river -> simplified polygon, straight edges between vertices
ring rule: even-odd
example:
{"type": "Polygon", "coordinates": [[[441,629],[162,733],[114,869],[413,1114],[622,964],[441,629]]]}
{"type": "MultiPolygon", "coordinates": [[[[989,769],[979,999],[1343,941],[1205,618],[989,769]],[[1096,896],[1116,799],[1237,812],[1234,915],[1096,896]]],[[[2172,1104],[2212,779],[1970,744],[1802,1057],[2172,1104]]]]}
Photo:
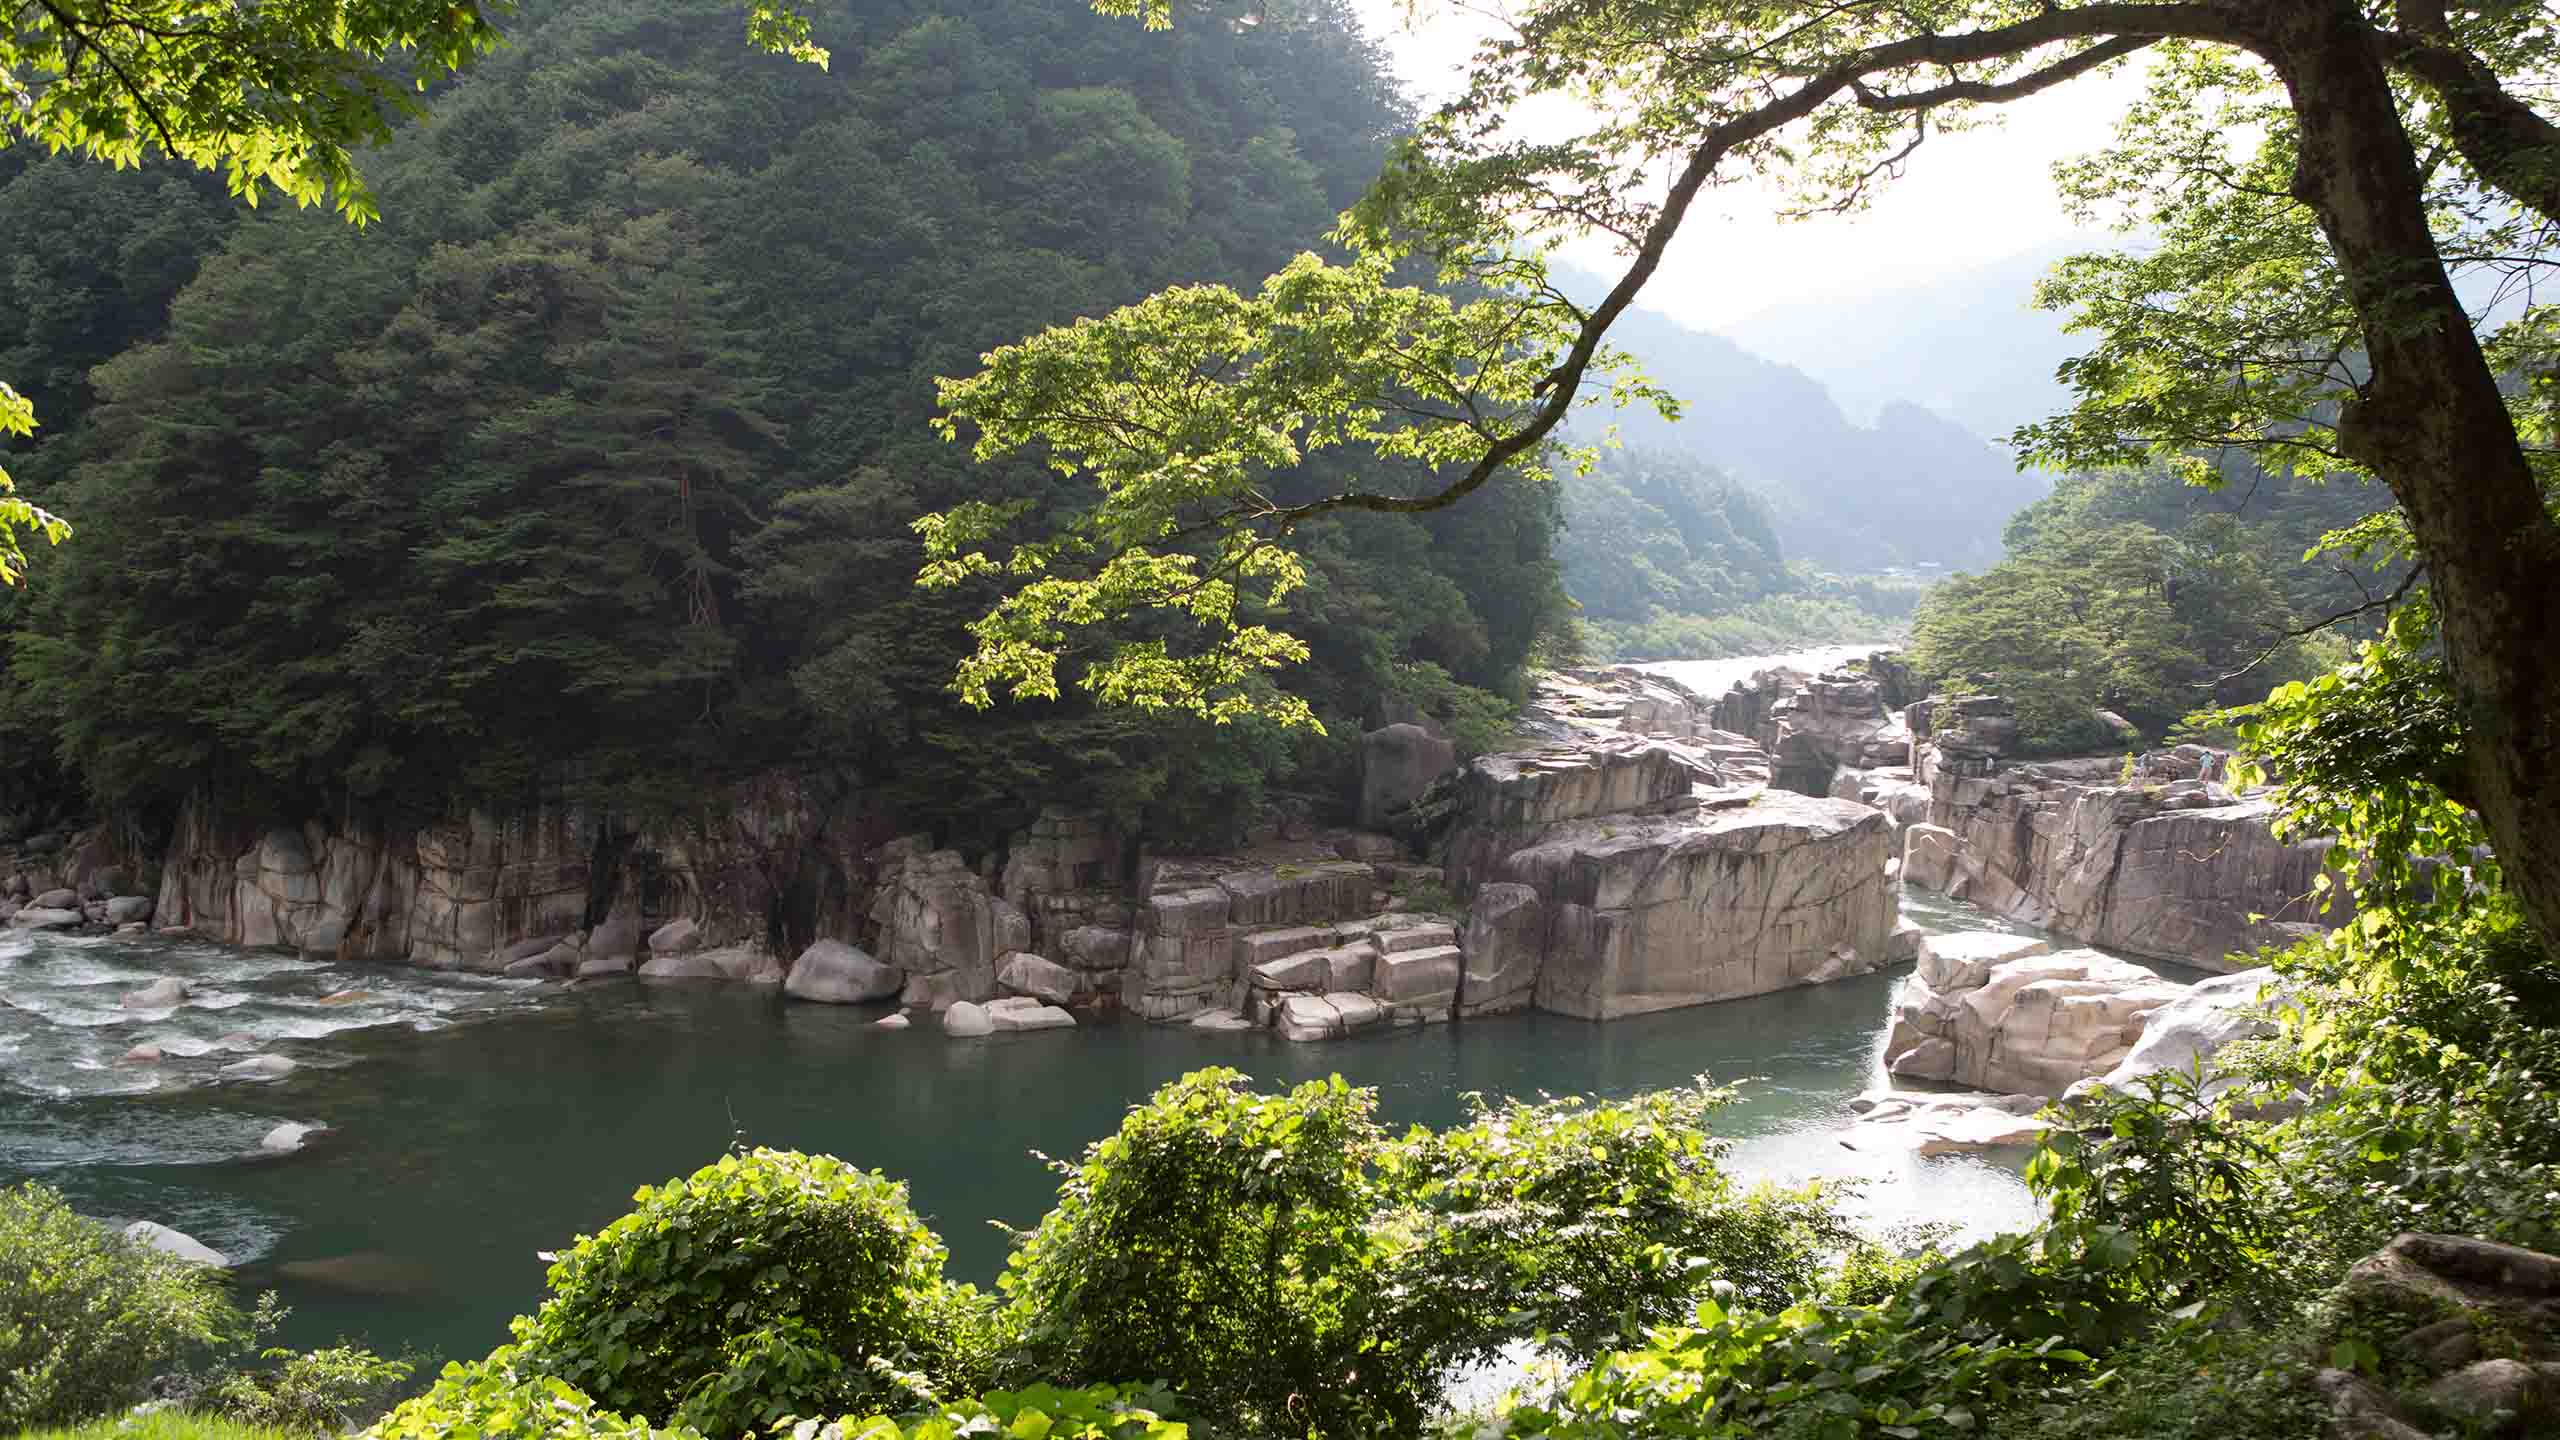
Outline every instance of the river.
{"type": "MultiPolygon", "coordinates": [[[[1862,1181],[1858,1210],[1875,1225],[1939,1218],[1971,1234],[2026,1224],[2033,1206],[2008,1164],[1973,1158],[1920,1159],[1842,1147],[1850,1097],[1882,1081],[1879,1048],[1899,972],[1602,1024],[1531,1013],[1320,1045],[1124,1022],[955,1042],[928,1023],[901,1032],[873,1026],[882,1010],[788,1003],[768,988],[615,982],[572,987],[303,960],[194,942],[0,933],[0,1180],[40,1177],[100,1218],[158,1220],[230,1254],[247,1288],[275,1288],[294,1309],[283,1339],[307,1346],[347,1335],[381,1347],[475,1356],[503,1338],[505,1320],[539,1300],[543,1251],[614,1217],[636,1187],[699,1167],[735,1140],[830,1152],[908,1181],[916,1205],[950,1245],[955,1275],[989,1284],[1008,1245],[996,1222],[1027,1226],[1048,1207],[1055,1181],[1033,1152],[1072,1156],[1154,1088],[1202,1065],[1233,1065],[1270,1087],[1335,1073],[1377,1089],[1389,1124],[1454,1122],[1468,1093],[1620,1096],[1707,1076],[1740,1086],[1740,1099],[1716,1118],[1738,1172],[1783,1179],[1829,1174],[1862,1181]],[[224,1080],[225,1037],[244,1033],[301,1067],[273,1084],[224,1080]],[[167,1010],[126,1010],[120,997],[165,974],[190,983],[188,1003],[167,1010]],[[264,1156],[259,1137],[288,1119],[331,1127],[299,1154],[264,1156]],[[153,1066],[116,1063],[144,1041],[168,1056],[153,1066]]],[[[1905,911],[1929,929],[2017,928],[1936,897],[1909,896],[1905,911]]]]}

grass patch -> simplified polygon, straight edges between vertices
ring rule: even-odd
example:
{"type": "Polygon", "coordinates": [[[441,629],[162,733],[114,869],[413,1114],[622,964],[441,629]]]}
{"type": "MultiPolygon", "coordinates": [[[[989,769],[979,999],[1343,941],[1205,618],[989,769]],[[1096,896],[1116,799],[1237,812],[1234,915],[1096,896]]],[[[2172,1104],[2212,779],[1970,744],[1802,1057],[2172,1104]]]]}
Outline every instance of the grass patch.
{"type": "Polygon", "coordinates": [[[251,1423],[223,1417],[163,1408],[140,1414],[126,1414],[104,1417],[75,1427],[22,1430],[18,1440],[313,1440],[318,1432],[251,1423]]]}

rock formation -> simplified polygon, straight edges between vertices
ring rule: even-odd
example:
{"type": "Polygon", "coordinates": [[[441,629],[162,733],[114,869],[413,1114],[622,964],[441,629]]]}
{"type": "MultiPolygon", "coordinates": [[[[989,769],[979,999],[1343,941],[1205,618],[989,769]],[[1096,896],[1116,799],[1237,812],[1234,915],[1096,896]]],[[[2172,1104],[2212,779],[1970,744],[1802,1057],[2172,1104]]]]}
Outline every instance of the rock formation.
{"type": "Polygon", "coordinates": [[[1885,1048],[1886,1068],[1897,1076],[1959,1084],[1990,1092],[2061,1097],[2075,1082],[2114,1071],[2134,1050],[2150,1017],[2183,996],[2187,989],[2137,965],[2087,949],[2053,953],[2046,942],[2024,937],[1975,933],[1926,937],[1917,967],[1898,997],[1885,1048]]]}
{"type": "Polygon", "coordinates": [[[1895,915],[1885,872],[1888,822],[1869,807],[1732,783],[1708,751],[1677,739],[1623,735],[1543,750],[1481,757],[1461,776],[1447,858],[1448,887],[1472,898],[1460,1008],[1474,1015],[1534,1002],[1541,1009],[1599,1019],[1744,996],[1866,971],[1881,963],[1895,915]]]}
{"type": "Polygon", "coordinates": [[[1965,753],[1959,765],[1935,740],[1921,748],[1936,752],[1928,824],[1906,830],[1903,874],[1907,882],[2097,946],[2214,969],[2235,968],[2233,956],[2292,940],[2343,917],[2317,909],[2314,886],[2329,848],[2323,839],[2281,841],[2273,834],[2273,805],[2263,797],[2240,797],[2212,782],[2194,779],[2125,785],[2105,783],[2086,766],[2001,765],[1995,757],[1965,753]]]}

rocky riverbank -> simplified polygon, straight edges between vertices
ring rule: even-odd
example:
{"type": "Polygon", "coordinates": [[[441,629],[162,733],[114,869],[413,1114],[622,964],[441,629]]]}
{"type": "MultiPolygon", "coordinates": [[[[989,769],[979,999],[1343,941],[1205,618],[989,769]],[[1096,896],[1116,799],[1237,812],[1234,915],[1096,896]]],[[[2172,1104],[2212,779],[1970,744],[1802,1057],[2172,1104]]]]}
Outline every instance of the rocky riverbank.
{"type": "Polygon", "coordinates": [[[1391,724],[1365,736],[1359,828],[1273,833],[1231,854],[1159,854],[1095,816],[1052,810],[996,851],[966,856],[785,776],[745,784],[696,821],[626,829],[570,806],[396,828],[345,816],[275,826],[190,805],[157,853],[137,854],[99,829],[0,856],[14,926],[144,925],[233,945],[286,947],[314,960],[362,960],[594,984],[622,978],[777,986],[797,1001],[895,1004],[961,1034],[1059,1024],[1102,1010],[1206,1029],[1267,1029],[1303,1041],[1529,1008],[1600,1020],[1826,982],[1920,956],[1917,931],[1896,921],[1897,881],[1945,891],[2028,923],[2129,952],[2215,967],[2235,944],[2289,933],[2248,917],[2299,911],[2317,848],[2273,841],[2263,803],[2232,796],[2207,777],[2212,759],[2165,753],[2131,784],[2103,785],[2085,768],[2006,765],[1998,701],[1928,702],[1889,652],[1819,675],[1772,667],[1713,697],[1630,666],[1545,676],[1511,746],[1467,761],[1426,724],[1391,724]]]}

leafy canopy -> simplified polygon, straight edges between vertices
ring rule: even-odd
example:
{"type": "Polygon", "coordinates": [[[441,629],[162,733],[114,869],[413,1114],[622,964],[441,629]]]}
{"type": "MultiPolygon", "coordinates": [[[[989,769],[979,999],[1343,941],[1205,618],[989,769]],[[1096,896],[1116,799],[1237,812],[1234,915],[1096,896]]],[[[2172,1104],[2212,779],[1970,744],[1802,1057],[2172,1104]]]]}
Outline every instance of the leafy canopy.
{"type": "Polygon", "coordinates": [[[1335,509],[1412,513],[1438,507],[1444,472],[1469,465],[1468,489],[1513,460],[1532,478],[1545,478],[1528,426],[1551,382],[1552,354],[1571,340],[1580,311],[1547,287],[1538,258],[1509,259],[1481,274],[1456,266],[1443,280],[1491,280],[1532,287],[1535,301],[1501,290],[1475,297],[1394,283],[1395,247],[1366,243],[1344,264],[1302,253],[1251,297],[1221,285],[1183,286],[993,351],[975,376],[940,381],[940,433],[952,440],[970,425],[981,461],[1035,449],[1061,474],[1089,479],[1098,497],[1041,540],[997,543],[1025,507],[972,502],[918,520],[928,559],[919,582],[937,589],[988,576],[1017,582],[971,629],[978,648],[962,662],[954,687],[971,705],[988,706],[1001,686],[1013,699],[1058,697],[1060,661],[1081,645],[1101,646],[1075,682],[1110,703],[1189,712],[1219,724],[1256,713],[1286,726],[1320,727],[1303,700],[1249,684],[1257,673],[1308,657],[1305,643],[1254,618],[1306,581],[1303,559],[1286,541],[1297,526],[1335,509]],[[1355,487],[1296,504],[1276,496],[1272,480],[1324,450],[1355,445],[1415,482],[1404,492],[1355,487]],[[1195,635],[1126,639],[1112,634],[1127,615],[1167,611],[1193,622],[1195,635]]]}
{"type": "MultiPolygon", "coordinates": [[[[133,168],[155,153],[223,173],[231,194],[253,206],[268,187],[305,206],[327,203],[358,226],[380,214],[352,152],[390,140],[395,124],[424,112],[418,96],[498,45],[496,21],[514,8],[502,0],[272,0],[252,6],[220,0],[39,0],[0,19],[0,149],[23,142],[133,168]]],[[[70,532],[64,521],[12,495],[14,481],[0,467],[0,583],[15,583],[23,570],[22,529],[57,544],[70,532]]],[[[752,45],[824,67],[829,54],[811,41],[808,20],[782,0],[747,0],[747,34],[752,45]]],[[[0,436],[32,435],[37,417],[23,395],[0,381],[0,436]]]]}

